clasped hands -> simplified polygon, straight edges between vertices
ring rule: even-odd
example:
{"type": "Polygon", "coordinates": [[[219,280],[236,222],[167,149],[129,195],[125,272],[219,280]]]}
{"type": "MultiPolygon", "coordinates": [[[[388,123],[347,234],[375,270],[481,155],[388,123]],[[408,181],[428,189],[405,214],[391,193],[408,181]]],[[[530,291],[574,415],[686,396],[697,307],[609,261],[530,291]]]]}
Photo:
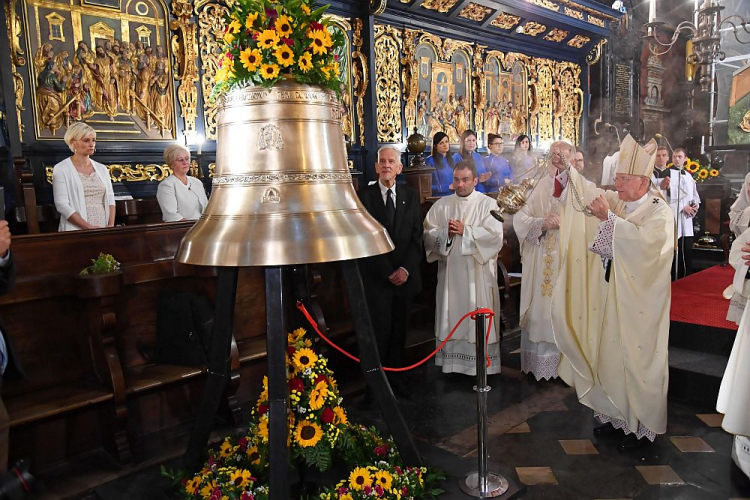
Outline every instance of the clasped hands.
{"type": "Polygon", "coordinates": [[[558,229],[560,224],[560,216],[557,214],[551,213],[547,215],[542,224],[541,229],[543,231],[558,229]]]}
{"type": "Polygon", "coordinates": [[[685,207],[684,206],[683,212],[686,216],[690,217],[694,217],[698,210],[698,206],[689,205],[685,207]]]}
{"type": "Polygon", "coordinates": [[[448,227],[448,238],[452,238],[456,235],[464,235],[464,225],[462,221],[457,219],[450,219],[448,227]]]}

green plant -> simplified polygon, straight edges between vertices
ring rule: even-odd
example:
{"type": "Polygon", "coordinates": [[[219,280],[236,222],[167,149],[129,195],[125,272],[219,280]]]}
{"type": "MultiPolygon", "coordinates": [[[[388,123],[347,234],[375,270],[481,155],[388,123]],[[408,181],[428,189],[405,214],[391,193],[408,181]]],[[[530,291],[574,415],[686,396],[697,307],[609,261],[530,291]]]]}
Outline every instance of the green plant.
{"type": "Polygon", "coordinates": [[[88,275],[98,275],[111,273],[120,270],[120,263],[110,254],[100,253],[96,259],[91,259],[92,265],[81,270],[79,274],[83,276],[88,275]]]}

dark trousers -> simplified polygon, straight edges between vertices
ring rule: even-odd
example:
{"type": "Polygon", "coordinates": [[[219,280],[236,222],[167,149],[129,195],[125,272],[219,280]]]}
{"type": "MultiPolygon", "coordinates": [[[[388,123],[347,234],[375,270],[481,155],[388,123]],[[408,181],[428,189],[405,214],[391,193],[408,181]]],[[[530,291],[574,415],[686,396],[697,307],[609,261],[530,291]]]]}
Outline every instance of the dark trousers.
{"type": "Polygon", "coordinates": [[[392,293],[371,291],[367,293],[368,306],[375,335],[382,365],[389,367],[402,367],[404,363],[404,355],[410,312],[414,297],[410,295],[400,296],[392,293]]]}
{"type": "Polygon", "coordinates": [[[692,273],[692,250],[694,237],[683,237],[679,238],[677,244],[678,250],[675,254],[676,263],[673,261],[671,272],[672,280],[679,279],[684,277],[692,273]]]}

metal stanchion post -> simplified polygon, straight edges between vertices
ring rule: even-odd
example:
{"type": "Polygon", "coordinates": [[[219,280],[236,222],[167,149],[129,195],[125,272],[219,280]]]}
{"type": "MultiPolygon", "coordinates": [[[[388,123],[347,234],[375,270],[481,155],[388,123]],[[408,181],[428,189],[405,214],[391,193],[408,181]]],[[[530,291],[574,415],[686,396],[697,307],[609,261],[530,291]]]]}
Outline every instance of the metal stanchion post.
{"type": "Polygon", "coordinates": [[[480,498],[494,498],[502,495],[509,489],[509,483],[507,479],[498,473],[488,472],[487,467],[488,455],[486,445],[488,434],[487,395],[491,388],[487,384],[485,333],[485,325],[486,313],[476,315],[476,361],[477,383],[474,389],[477,393],[477,422],[478,444],[478,471],[469,473],[464,480],[459,483],[460,488],[468,495],[480,498]]]}

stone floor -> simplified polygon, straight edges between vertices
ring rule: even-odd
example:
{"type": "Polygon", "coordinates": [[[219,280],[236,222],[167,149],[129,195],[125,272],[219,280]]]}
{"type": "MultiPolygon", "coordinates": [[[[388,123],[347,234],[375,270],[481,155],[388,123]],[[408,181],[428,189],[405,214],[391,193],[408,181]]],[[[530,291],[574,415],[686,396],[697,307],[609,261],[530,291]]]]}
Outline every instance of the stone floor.
{"type": "MultiPolygon", "coordinates": [[[[506,475],[526,489],[517,497],[525,500],[548,499],[682,499],[750,499],[750,481],[733,463],[730,456],[732,438],[720,428],[720,419],[714,409],[670,401],[667,434],[658,437],[654,443],[631,453],[618,451],[618,437],[596,438],[591,431],[594,423],[592,412],[578,403],[572,390],[559,381],[537,381],[519,371],[518,337],[506,339],[503,351],[503,373],[489,377],[489,449],[491,469],[506,475]]],[[[445,374],[429,362],[408,375],[408,383],[397,398],[426,462],[449,471],[453,476],[447,483],[443,499],[468,498],[457,487],[458,478],[475,467],[477,444],[474,380],[463,375],[445,374]]],[[[156,467],[151,467],[101,485],[84,498],[91,500],[130,498],[153,500],[170,497],[156,467]]],[[[366,410],[362,395],[345,400],[351,420],[382,426],[379,410],[366,410]]]]}

